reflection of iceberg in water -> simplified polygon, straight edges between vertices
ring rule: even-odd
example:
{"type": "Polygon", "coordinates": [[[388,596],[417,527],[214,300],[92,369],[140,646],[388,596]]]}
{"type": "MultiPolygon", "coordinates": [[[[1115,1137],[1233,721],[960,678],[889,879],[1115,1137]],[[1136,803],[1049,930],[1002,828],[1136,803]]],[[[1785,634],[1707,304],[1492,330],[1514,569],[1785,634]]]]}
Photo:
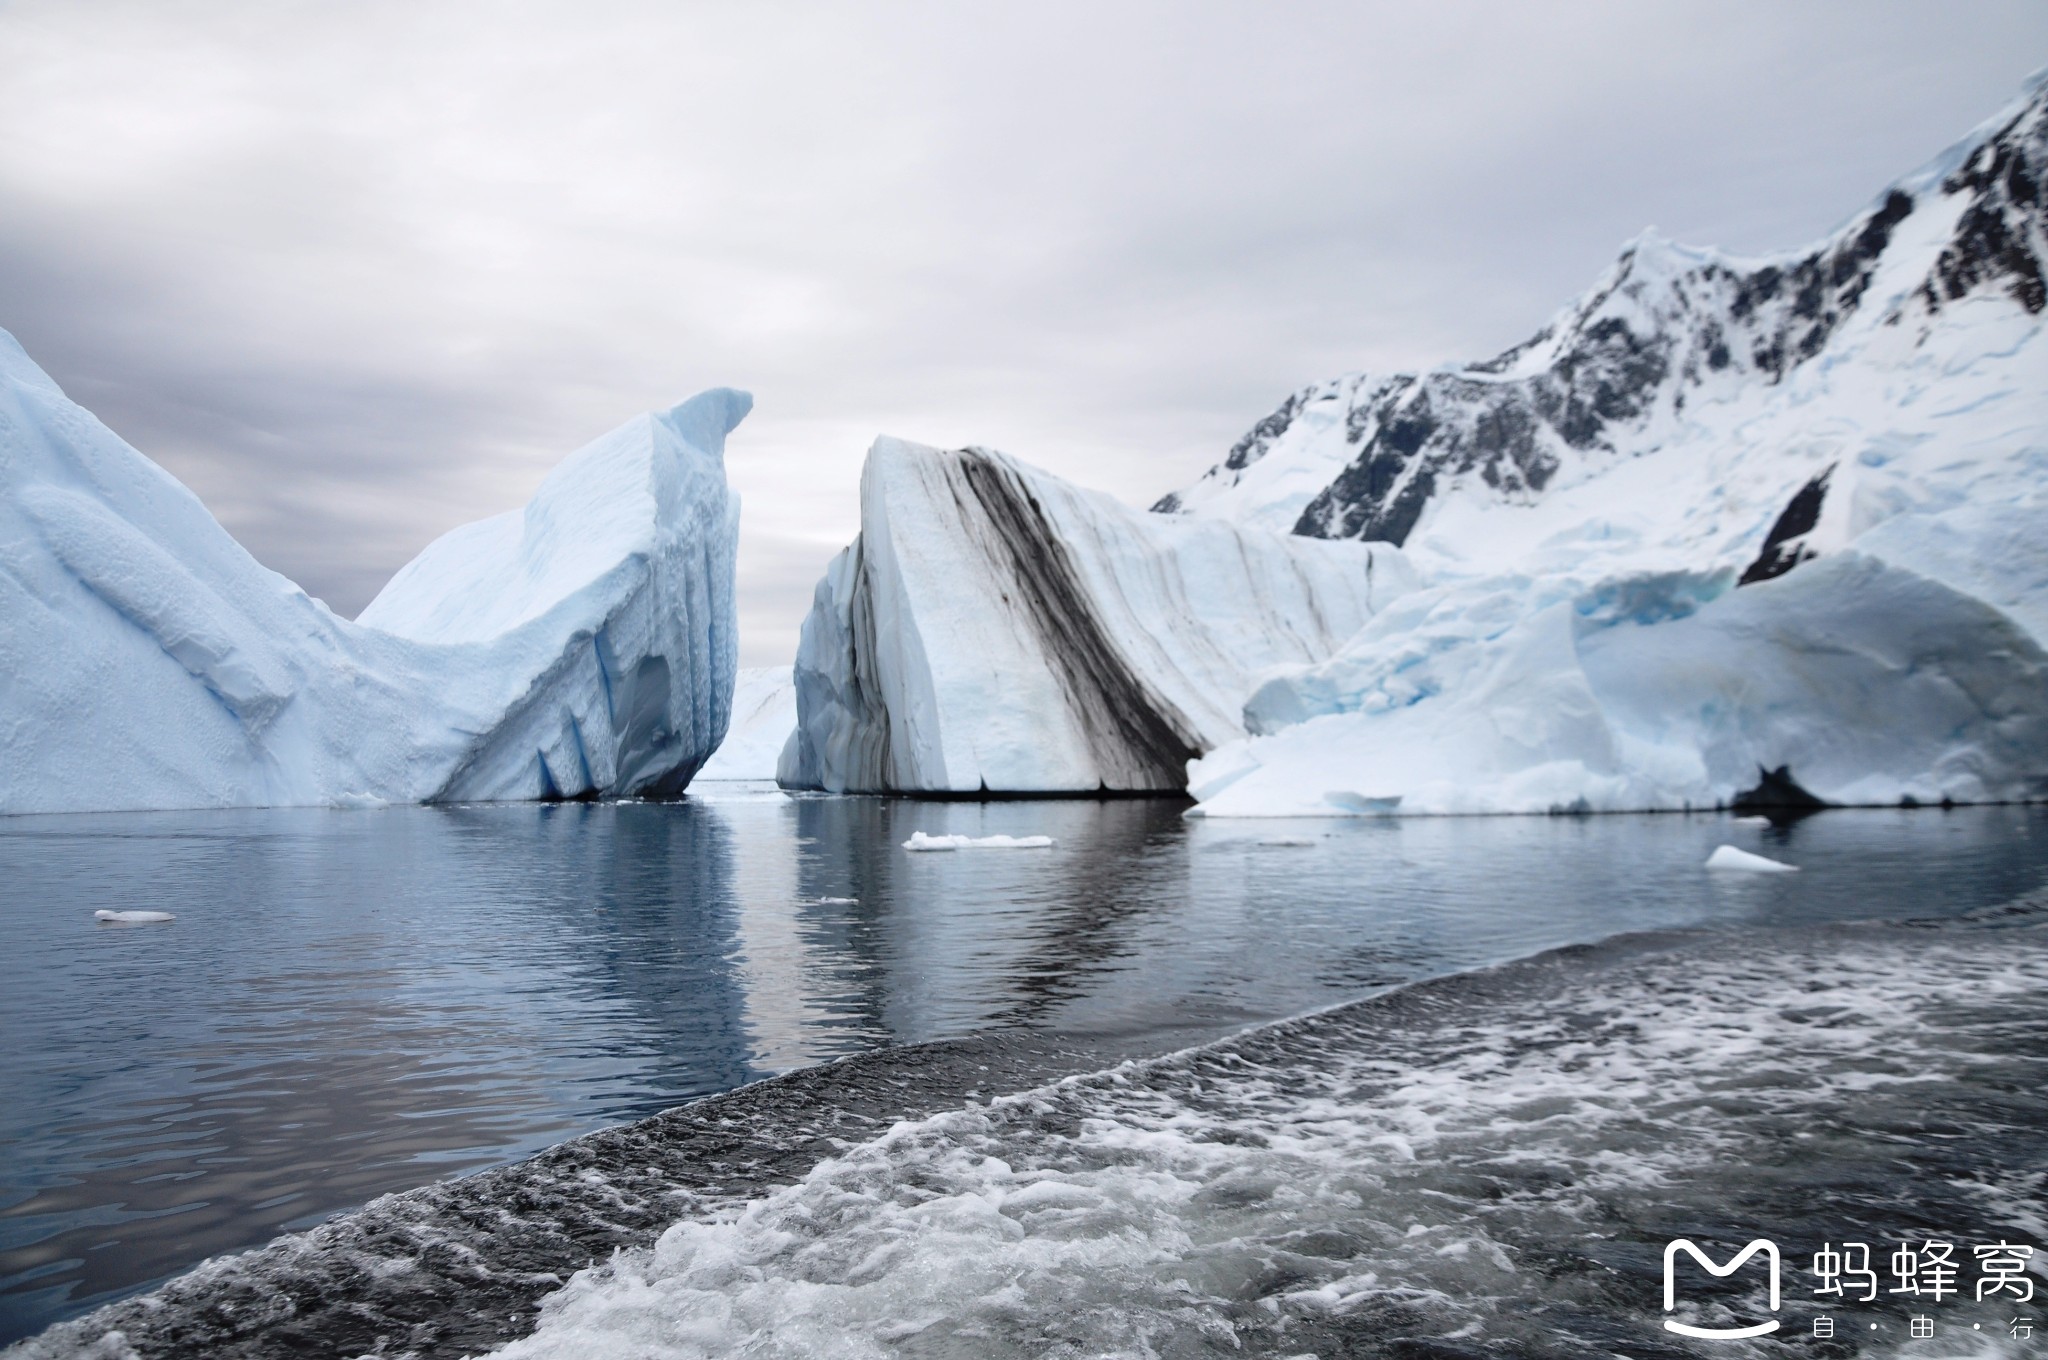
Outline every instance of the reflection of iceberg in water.
{"type": "Polygon", "coordinates": [[[736,918],[730,838],[722,823],[689,806],[502,805],[341,813],[306,809],[11,819],[0,842],[0,881],[8,884],[7,930],[16,966],[0,996],[0,1029],[11,1041],[0,1061],[0,1147],[0,1335],[185,1268],[201,1257],[241,1249],[392,1191],[532,1153],[566,1137],[754,1078],[731,965],[736,918]],[[176,927],[80,944],[71,928],[91,915],[60,908],[83,892],[96,900],[151,901],[179,917],[176,927]]]}
{"type": "Polygon", "coordinates": [[[800,849],[799,916],[820,957],[832,959],[842,989],[832,1002],[853,1023],[896,1042],[912,1042],[999,1024],[1065,1022],[1061,1008],[1097,990],[1116,972],[1133,967],[1147,926],[1185,902],[1185,878],[1174,865],[1184,837],[1176,803],[1142,800],[963,803],[906,803],[867,799],[799,799],[795,804],[800,849]],[[1055,847],[1019,856],[912,856],[899,847],[917,831],[930,835],[1051,835],[1055,847]],[[853,904],[821,904],[820,897],[853,897],[853,904]]]}
{"type": "MultiPolygon", "coordinates": [[[[824,1057],[978,1029],[979,1040],[837,1064],[558,1149],[513,1168],[424,1190],[101,1314],[149,1355],[169,1336],[356,1327],[364,1350],[381,1334],[464,1319],[530,1318],[544,1284],[688,1214],[679,1194],[754,1197],[901,1119],[1015,1088],[1020,1057],[1058,1062],[1045,1076],[1100,1067],[1099,1055],[1181,1043],[1393,984],[1623,930],[1718,922],[1734,930],[1999,903],[2042,883],[2048,859],[2041,809],[1835,813],[1743,839],[1806,868],[1725,888],[1699,867],[1729,818],[1443,819],[1343,824],[1305,850],[1266,851],[1240,826],[1181,822],[1172,803],[929,805],[852,798],[731,806],[695,799],[681,806],[498,808],[174,817],[179,838],[112,837],[139,882],[171,864],[161,898],[181,922],[148,942],[152,959],[226,929],[245,992],[268,988],[269,1014],[305,1034],[296,1067],[264,1066],[251,1080],[318,1082],[357,1133],[373,1124],[446,1149],[547,1137],[545,1119],[586,1129],[802,1055],[824,1057]],[[976,881],[897,847],[917,830],[1054,834],[1062,841],[1027,877],[976,881]],[[767,989],[815,961],[793,1007],[771,1010],[767,989]],[[297,1311],[276,1327],[254,1320],[286,1298],[297,1311]],[[346,952],[382,944],[386,952],[362,963],[346,952]]],[[[86,1253],[99,1270],[151,1231],[185,1240],[201,1211],[118,1225],[122,1242],[86,1253]]],[[[38,1041],[75,1014],[21,1023],[22,1002],[0,991],[0,1031],[38,1041]]],[[[1509,1055],[1525,1061],[1536,1001],[1507,997],[1509,1055]]],[[[21,880],[21,827],[0,829],[0,882],[21,880]]],[[[1256,1145],[1194,1140],[1193,1155],[1258,1162],[1256,1145]]],[[[293,1149],[303,1162],[364,1148],[322,1134],[293,1149]]],[[[1494,986],[1484,976],[1412,994],[1426,1020],[1431,999],[1494,986]]],[[[279,1105],[235,1115],[275,1138],[279,1105]]],[[[1733,968],[1753,958],[1719,936],[1704,944],[1733,968]]],[[[1541,986],[1566,981],[1553,960],[1519,970],[1541,986]]],[[[218,1034],[186,1033],[176,1047],[221,1052],[218,1034]]],[[[1702,989],[1698,969],[1677,969],[1681,1003],[1702,989]]],[[[1390,1030],[1368,1011],[1358,1033],[1379,1044],[1390,1030]]],[[[1588,1036],[1560,1021],[1564,1056],[1588,1036]]],[[[1474,1146],[1491,1157],[1501,1145],[1489,1123],[1474,1146]]],[[[1531,1107],[1534,1133],[1566,1124],[1531,1107]]],[[[1326,1067],[1335,1049],[1319,1041],[1306,1056],[1326,1067]]],[[[1584,973],[1590,956],[1572,951],[1565,972],[1584,973]]],[[[0,1089],[18,1086],[0,1054],[0,1089]]]]}
{"type": "Polygon", "coordinates": [[[834,970],[834,957],[803,929],[798,847],[793,836],[794,813],[788,801],[778,796],[772,800],[694,801],[724,826],[734,868],[730,891],[737,908],[732,969],[753,1068],[765,1073],[779,1073],[831,1059],[862,1045],[845,1043],[856,1036],[836,1034],[829,985],[820,985],[834,970]]]}
{"type": "Polygon", "coordinates": [[[542,888],[548,908],[562,917],[580,969],[602,1003],[619,1011],[617,1027],[608,1030],[608,1057],[644,1069],[648,1114],[690,1097],[728,1089],[761,1075],[753,1065],[744,1017],[745,993],[732,965],[743,911],[736,897],[734,841],[726,822],[703,806],[689,805],[554,806],[541,811],[539,857],[553,880],[542,888]]]}
{"type": "Polygon", "coordinates": [[[1136,955],[1150,936],[1140,924],[1185,905],[1186,883],[1165,862],[1181,855],[1178,804],[1121,800],[1104,803],[910,804],[871,799],[694,799],[692,803],[722,826],[734,865],[730,893],[734,906],[732,977],[754,1068],[779,1072],[888,1044],[915,1043],[1001,1025],[1065,1023],[1064,1009],[1104,989],[1115,973],[1137,969],[1136,955]],[[1052,835],[1068,852],[1032,855],[1021,863],[909,864],[898,843],[920,831],[936,835],[1052,835]]]}

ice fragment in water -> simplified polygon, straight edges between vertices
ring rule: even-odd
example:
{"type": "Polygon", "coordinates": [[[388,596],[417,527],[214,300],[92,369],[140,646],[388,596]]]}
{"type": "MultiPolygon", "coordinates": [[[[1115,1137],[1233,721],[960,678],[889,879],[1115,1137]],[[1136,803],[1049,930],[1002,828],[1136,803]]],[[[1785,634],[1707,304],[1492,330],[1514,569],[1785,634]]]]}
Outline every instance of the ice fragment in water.
{"type": "Polygon", "coordinates": [[[1777,861],[1724,844],[1711,854],[1705,864],[1708,869],[1768,873],[1796,872],[1798,867],[1777,861]]]}
{"type": "Polygon", "coordinates": [[[1051,837],[1041,835],[1016,837],[1001,834],[979,837],[973,837],[962,834],[932,836],[920,831],[902,844],[905,850],[914,852],[941,851],[975,848],[1024,849],[1051,847],[1055,843],[1051,837]]]}

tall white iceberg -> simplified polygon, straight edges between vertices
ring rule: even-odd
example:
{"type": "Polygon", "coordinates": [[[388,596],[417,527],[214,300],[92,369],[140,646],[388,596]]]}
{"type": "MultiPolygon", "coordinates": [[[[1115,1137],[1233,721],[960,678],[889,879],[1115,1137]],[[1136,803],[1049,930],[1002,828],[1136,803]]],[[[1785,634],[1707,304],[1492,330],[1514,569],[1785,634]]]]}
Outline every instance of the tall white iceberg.
{"type": "Polygon", "coordinates": [[[1187,760],[1243,734],[1241,705],[1266,672],[1321,660],[1414,583],[1402,553],[1386,545],[1319,542],[1221,522],[1144,513],[985,449],[940,450],[882,437],[872,446],[861,478],[861,535],[831,565],[804,626],[796,669],[799,720],[777,771],[784,785],[839,791],[897,791],[948,794],[1171,791],[1184,787],[1187,760]]]}
{"type": "Polygon", "coordinates": [[[1206,816],[1664,808],[1778,800],[1854,803],[2048,798],[2048,227],[2048,80],[1806,251],[1746,260],[1646,237],[1631,245],[1608,276],[1530,341],[1490,361],[1377,380],[1355,375],[1303,390],[1245,437],[1223,464],[1161,507],[1336,538],[1399,541],[1425,583],[1327,661],[1269,678],[1247,704],[1248,737],[1209,754],[1189,774],[1206,816]]]}
{"type": "Polygon", "coordinates": [[[743,392],[711,390],[665,413],[640,416],[563,460],[526,508],[450,532],[400,572],[354,624],[253,560],[182,485],[75,404],[0,331],[0,812],[677,794],[718,743],[728,720],[736,660],[734,570],[739,503],[724,483],[723,440],[752,404],[743,392]]]}

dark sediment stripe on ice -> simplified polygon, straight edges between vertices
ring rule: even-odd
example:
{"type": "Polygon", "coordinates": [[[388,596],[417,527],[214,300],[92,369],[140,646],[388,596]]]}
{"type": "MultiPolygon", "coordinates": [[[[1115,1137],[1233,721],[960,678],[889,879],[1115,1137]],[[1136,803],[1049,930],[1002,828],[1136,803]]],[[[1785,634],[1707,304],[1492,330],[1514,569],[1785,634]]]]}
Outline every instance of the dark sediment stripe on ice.
{"type": "Polygon", "coordinates": [[[799,710],[794,764],[786,770],[778,759],[777,777],[786,788],[825,790],[828,767],[840,781],[833,792],[886,793],[914,782],[911,771],[897,769],[880,660],[884,650],[877,629],[872,565],[864,535],[857,535],[849,548],[848,574],[851,581],[847,621],[841,642],[845,650],[844,673],[836,676],[805,666],[814,628],[832,627],[833,583],[830,576],[819,583],[804,631],[806,641],[795,668],[799,710]]]}
{"type": "Polygon", "coordinates": [[[120,1330],[137,1353],[152,1360],[269,1360],[273,1357],[352,1356],[375,1350],[430,1359],[480,1353],[531,1331],[538,1303],[574,1272],[623,1248],[646,1245],[679,1218],[757,1196],[797,1179],[847,1143],[865,1141],[897,1122],[958,1107],[970,1091],[985,1099],[1121,1060],[1128,1052],[1013,1032],[888,1050],[812,1068],[569,1141],[520,1163],[387,1197],[305,1233],[205,1266],[147,1295],[117,1302],[23,1342],[23,1357],[81,1355],[106,1332],[120,1330]]]}
{"type": "Polygon", "coordinates": [[[1021,604],[1077,718],[1108,790],[1182,790],[1186,783],[1186,762],[1204,753],[1190,726],[1170,704],[1151,690],[1124,658],[1095,614],[1089,596],[1065,548],[1034,497],[1010,469],[982,450],[965,449],[948,456],[945,466],[965,523],[972,524],[971,507],[978,507],[992,526],[1000,542],[987,548],[1024,596],[1021,604]]]}
{"type": "MultiPolygon", "coordinates": [[[[848,690],[839,699],[855,719],[861,747],[847,759],[846,781],[850,791],[882,791],[896,782],[890,724],[880,666],[881,644],[877,634],[871,575],[873,569],[865,551],[863,537],[854,540],[854,586],[850,604],[848,690]]],[[[825,768],[825,751],[815,752],[819,773],[825,768]]]]}

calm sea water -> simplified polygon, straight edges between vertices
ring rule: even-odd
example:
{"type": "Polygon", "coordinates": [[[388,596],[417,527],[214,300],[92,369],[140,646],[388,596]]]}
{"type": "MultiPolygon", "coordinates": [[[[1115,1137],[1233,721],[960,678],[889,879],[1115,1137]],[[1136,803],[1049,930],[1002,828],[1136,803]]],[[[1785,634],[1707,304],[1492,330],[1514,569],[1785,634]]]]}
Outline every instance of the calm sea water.
{"type": "Polygon", "coordinates": [[[385,1193],[515,1159],[570,1136],[789,1070],[885,1046],[1018,1027],[1153,1052],[1414,981],[1633,929],[1711,926],[1739,953],[1756,928],[1969,912],[2048,882],[2048,810],[2019,808],[1832,813],[1783,828],[1743,828],[1720,816],[1259,823],[1186,823],[1177,804],[1145,801],[964,804],[806,797],[728,788],[680,804],[178,813],[0,820],[0,1342],[385,1193]],[[906,854],[899,845],[914,831],[1054,835],[1053,850],[906,854]],[[1799,864],[1796,876],[1708,874],[1701,862],[1724,842],[1799,864]],[[97,908],[170,910],[170,926],[100,927],[97,908]]]}

